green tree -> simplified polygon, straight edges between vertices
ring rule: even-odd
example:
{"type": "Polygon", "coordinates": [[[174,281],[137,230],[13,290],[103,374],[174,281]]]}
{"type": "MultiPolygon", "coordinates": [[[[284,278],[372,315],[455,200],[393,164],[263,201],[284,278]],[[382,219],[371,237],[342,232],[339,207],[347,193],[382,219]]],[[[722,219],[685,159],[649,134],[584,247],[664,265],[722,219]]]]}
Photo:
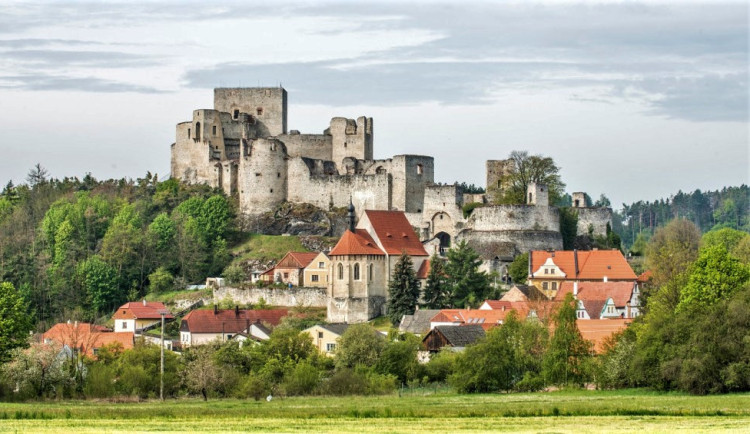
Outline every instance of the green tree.
{"type": "Polygon", "coordinates": [[[559,209],[560,211],[560,230],[563,243],[563,250],[573,250],[577,235],[578,213],[573,207],[564,207],[559,209]]]}
{"type": "Polygon", "coordinates": [[[424,294],[424,306],[428,309],[441,309],[447,307],[450,301],[450,290],[447,284],[445,273],[445,265],[443,259],[435,253],[430,259],[430,270],[428,274],[424,294]]]}
{"type": "Polygon", "coordinates": [[[732,252],[744,238],[750,238],[750,234],[749,233],[730,228],[722,228],[718,229],[712,230],[702,235],[702,247],[709,247],[721,244],[725,247],[727,251],[732,252]]]}
{"type": "Polygon", "coordinates": [[[164,267],[159,267],[153,272],[148,276],[149,282],[149,292],[153,293],[157,293],[164,292],[174,289],[174,278],[170,272],[164,267]]]}
{"type": "Polygon", "coordinates": [[[454,307],[463,307],[477,304],[485,299],[490,290],[489,279],[486,273],[478,271],[482,261],[477,253],[467,244],[465,240],[463,240],[447,252],[447,262],[445,266],[445,272],[447,277],[446,281],[451,292],[451,301],[454,307]]]}
{"type": "Polygon", "coordinates": [[[561,180],[559,173],[560,168],[555,163],[552,158],[539,155],[530,155],[525,151],[512,151],[509,157],[513,162],[511,171],[500,180],[504,193],[500,199],[500,203],[515,204],[525,204],[528,187],[531,183],[543,184],[548,187],[549,195],[549,200],[551,204],[557,203],[564,193],[565,184],[561,180]]]}
{"type": "Polygon", "coordinates": [[[417,305],[419,294],[419,283],[416,277],[411,257],[405,253],[402,253],[395,265],[389,284],[388,316],[393,324],[398,324],[404,315],[413,314],[417,305]]]}
{"type": "Polygon", "coordinates": [[[349,368],[353,368],[359,365],[371,367],[375,365],[384,347],[384,338],[369,324],[364,323],[350,325],[338,341],[338,347],[335,354],[335,364],[337,369],[349,368]]]}
{"type": "Polygon", "coordinates": [[[96,255],[83,262],[79,263],[77,271],[78,275],[82,282],[89,302],[97,314],[109,310],[116,308],[124,298],[124,294],[119,290],[117,275],[116,271],[105,262],[97,255],[96,255]]]}
{"type": "Polygon", "coordinates": [[[61,346],[54,344],[34,343],[27,349],[18,348],[14,349],[11,354],[10,362],[2,367],[5,374],[12,382],[17,385],[20,393],[38,398],[48,397],[61,397],[61,391],[73,384],[73,379],[68,371],[65,358],[60,356],[61,346]]]}
{"type": "Polygon", "coordinates": [[[513,283],[521,284],[525,284],[528,277],[529,261],[529,253],[527,252],[522,254],[515,257],[513,261],[508,268],[508,273],[511,278],[513,283]]]}
{"type": "Polygon", "coordinates": [[[32,324],[26,303],[12,284],[8,282],[0,282],[0,363],[8,360],[10,353],[13,349],[26,346],[29,332],[32,328],[32,324]]]}
{"type": "Polygon", "coordinates": [[[678,274],[686,270],[697,257],[701,238],[700,230],[691,222],[686,220],[673,220],[663,228],[659,228],[649,241],[646,252],[646,266],[653,272],[653,284],[658,287],[669,281],[678,274]]]}
{"type": "Polygon", "coordinates": [[[576,325],[576,303],[573,295],[569,292],[553,316],[554,330],[542,362],[543,373],[546,383],[560,385],[575,384],[582,385],[590,379],[591,373],[592,350],[590,342],[583,339],[576,325]]]}
{"type": "Polygon", "coordinates": [[[401,383],[406,383],[414,379],[418,379],[422,370],[417,358],[417,353],[421,346],[421,340],[417,337],[411,334],[405,334],[399,339],[393,340],[389,340],[386,344],[376,363],[375,370],[382,374],[390,374],[396,376],[401,383]]]}
{"type": "Polygon", "coordinates": [[[214,359],[213,354],[215,349],[208,345],[202,345],[190,349],[190,354],[181,373],[183,383],[190,392],[200,394],[205,402],[209,395],[223,391],[227,386],[225,372],[214,359]]]}
{"type": "Polygon", "coordinates": [[[694,306],[703,307],[711,306],[721,300],[729,297],[743,286],[750,278],[750,270],[737,259],[729,255],[723,242],[709,247],[702,249],[690,272],[687,284],[681,292],[678,310],[694,306]]]}

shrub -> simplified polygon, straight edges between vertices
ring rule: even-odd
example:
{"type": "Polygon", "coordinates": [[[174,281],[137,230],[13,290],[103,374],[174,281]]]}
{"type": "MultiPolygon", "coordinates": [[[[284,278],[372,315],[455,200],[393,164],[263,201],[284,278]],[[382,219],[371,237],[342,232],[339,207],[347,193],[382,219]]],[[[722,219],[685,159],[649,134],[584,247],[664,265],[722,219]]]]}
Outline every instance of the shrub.
{"type": "Polygon", "coordinates": [[[294,369],[289,372],[284,376],[283,383],[283,389],[286,395],[305,395],[313,393],[320,383],[321,374],[319,370],[307,361],[306,361],[296,365],[294,369]]]}
{"type": "Polygon", "coordinates": [[[430,382],[444,382],[449,375],[453,373],[455,366],[455,362],[457,353],[448,349],[444,349],[431,357],[430,361],[425,366],[426,373],[430,382]]]}
{"type": "Polygon", "coordinates": [[[242,283],[246,280],[246,274],[244,270],[240,266],[236,265],[230,265],[224,269],[223,273],[223,277],[226,279],[228,284],[234,286],[238,285],[242,283]]]}
{"type": "Polygon", "coordinates": [[[251,397],[258,401],[271,393],[272,388],[270,383],[266,378],[259,374],[251,373],[245,378],[235,390],[235,396],[242,398],[247,398],[251,397]]]}
{"type": "Polygon", "coordinates": [[[85,396],[89,398],[105,398],[115,395],[115,385],[114,381],[115,377],[114,369],[110,366],[99,363],[94,363],[89,366],[84,389],[85,396]]]}

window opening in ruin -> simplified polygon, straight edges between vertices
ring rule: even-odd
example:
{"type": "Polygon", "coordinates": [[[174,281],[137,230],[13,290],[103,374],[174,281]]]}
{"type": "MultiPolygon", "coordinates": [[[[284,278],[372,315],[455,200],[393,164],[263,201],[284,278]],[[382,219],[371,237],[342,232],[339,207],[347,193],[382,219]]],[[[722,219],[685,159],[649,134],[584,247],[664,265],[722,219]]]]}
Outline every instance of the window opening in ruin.
{"type": "Polygon", "coordinates": [[[497,183],[497,187],[500,188],[501,186],[501,180],[498,180],[497,183]]]}
{"type": "Polygon", "coordinates": [[[369,276],[368,274],[369,281],[372,281],[373,277],[373,264],[370,264],[369,267],[369,276]]]}
{"type": "Polygon", "coordinates": [[[280,178],[280,172],[277,172],[277,178],[280,178]]]}
{"type": "Polygon", "coordinates": [[[339,280],[343,280],[344,277],[343,264],[339,263],[338,266],[338,278],[339,280]]]}
{"type": "Polygon", "coordinates": [[[262,176],[261,173],[255,173],[256,178],[257,177],[262,176]]]}
{"type": "Polygon", "coordinates": [[[532,193],[529,193],[528,197],[529,195],[528,203],[532,203],[532,197],[533,199],[532,193]]]}
{"type": "Polygon", "coordinates": [[[259,116],[263,115],[263,109],[262,107],[258,107],[256,110],[257,115],[259,116]]]}
{"type": "Polygon", "coordinates": [[[233,114],[233,119],[237,120],[239,116],[239,112],[240,113],[238,109],[234,109],[233,114]]]}
{"type": "Polygon", "coordinates": [[[212,132],[213,136],[216,136],[217,132],[217,128],[214,124],[214,126],[212,126],[212,132]]]}
{"type": "Polygon", "coordinates": [[[195,139],[199,139],[201,134],[200,129],[201,127],[200,122],[196,122],[195,131],[195,139]]]}
{"type": "Polygon", "coordinates": [[[354,280],[360,280],[360,267],[358,263],[354,265],[353,273],[354,275],[354,280]]]}
{"type": "Polygon", "coordinates": [[[270,193],[273,193],[273,189],[270,189],[270,193]]]}
{"type": "Polygon", "coordinates": [[[422,175],[423,173],[423,165],[421,164],[417,164],[417,173],[418,175],[422,175]]]}
{"type": "Polygon", "coordinates": [[[575,205],[573,206],[578,207],[579,207],[579,200],[575,200],[575,205]]]}

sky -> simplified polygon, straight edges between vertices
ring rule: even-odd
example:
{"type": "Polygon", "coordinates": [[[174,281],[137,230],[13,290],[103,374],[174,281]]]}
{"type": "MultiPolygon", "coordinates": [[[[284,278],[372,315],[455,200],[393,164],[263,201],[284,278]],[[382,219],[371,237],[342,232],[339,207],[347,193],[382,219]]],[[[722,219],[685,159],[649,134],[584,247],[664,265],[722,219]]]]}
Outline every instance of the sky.
{"type": "Polygon", "coordinates": [[[143,176],[148,171],[167,178],[176,123],[191,119],[193,109],[212,108],[213,87],[283,86],[288,92],[289,129],[321,134],[333,116],[374,117],[375,159],[403,153],[435,156],[435,182],[485,184],[485,160],[504,159],[515,149],[551,157],[559,164],[567,192],[586,191],[595,199],[604,193],[618,209],[622,203],[665,198],[679,191],[710,190],[749,182],[748,2],[645,1],[447,2],[408,1],[340,2],[21,2],[0,0],[0,183],[21,183],[32,166],[39,162],[55,178],[90,174],[99,179],[143,176]]]}

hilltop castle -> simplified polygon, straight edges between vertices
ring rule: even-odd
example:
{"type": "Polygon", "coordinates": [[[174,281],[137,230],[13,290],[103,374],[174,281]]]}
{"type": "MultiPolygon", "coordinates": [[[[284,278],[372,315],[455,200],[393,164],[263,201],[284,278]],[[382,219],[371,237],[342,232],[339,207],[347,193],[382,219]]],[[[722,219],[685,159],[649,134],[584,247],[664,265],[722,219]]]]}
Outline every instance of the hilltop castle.
{"type": "MultiPolygon", "coordinates": [[[[373,158],[373,120],[364,116],[355,120],[335,116],[322,134],[304,134],[287,128],[287,92],[280,88],[214,88],[214,108],[193,110],[193,120],[177,124],[175,142],[171,146],[171,176],[189,183],[204,183],[223,190],[229,195],[238,195],[240,210],[244,215],[255,215],[274,210],[283,202],[308,203],[326,210],[348,206],[351,200],[360,215],[366,210],[402,210],[430,252],[450,247],[452,241],[464,239],[480,253],[489,269],[499,271],[518,254],[526,251],[562,248],[558,208],[549,205],[547,186],[530,184],[525,205],[489,205],[476,208],[468,218],[464,217],[462,208],[465,203],[488,201],[484,195],[465,194],[458,185],[434,184],[434,158],[420,155],[398,155],[389,159],[377,160],[373,158]]],[[[578,233],[604,234],[612,216],[610,208],[586,208],[583,193],[574,193],[574,204],[578,209],[578,233]]],[[[502,188],[500,178],[510,167],[510,162],[503,160],[487,162],[487,193],[502,188]]]]}

